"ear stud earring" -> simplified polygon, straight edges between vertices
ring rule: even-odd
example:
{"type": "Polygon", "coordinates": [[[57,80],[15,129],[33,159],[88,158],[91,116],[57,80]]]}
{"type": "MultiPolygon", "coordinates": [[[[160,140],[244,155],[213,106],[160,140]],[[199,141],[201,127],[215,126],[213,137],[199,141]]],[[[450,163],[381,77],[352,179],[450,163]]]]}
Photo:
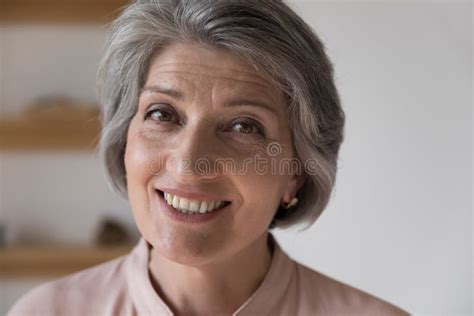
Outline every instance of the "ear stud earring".
{"type": "Polygon", "coordinates": [[[282,205],[283,208],[288,209],[294,206],[298,203],[298,198],[294,197],[288,204],[284,203],[282,205]]]}

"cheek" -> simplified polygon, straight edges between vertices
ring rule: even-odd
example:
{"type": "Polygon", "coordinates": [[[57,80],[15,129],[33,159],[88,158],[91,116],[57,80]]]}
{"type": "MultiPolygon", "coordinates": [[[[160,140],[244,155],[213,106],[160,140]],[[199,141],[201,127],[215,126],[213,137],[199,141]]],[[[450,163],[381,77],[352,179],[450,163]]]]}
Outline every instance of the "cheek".
{"type": "Polygon", "coordinates": [[[135,189],[136,186],[144,183],[150,174],[148,165],[149,157],[147,151],[129,137],[129,140],[126,147],[124,160],[127,177],[127,182],[129,190],[131,189],[135,189]]]}
{"type": "Polygon", "coordinates": [[[131,126],[128,136],[124,160],[127,177],[128,187],[140,185],[145,186],[147,181],[153,176],[158,174],[163,171],[163,163],[164,159],[161,155],[161,151],[157,150],[160,146],[156,146],[156,144],[151,144],[144,140],[143,136],[138,132],[135,132],[131,126]]]}
{"type": "Polygon", "coordinates": [[[248,176],[245,180],[244,189],[244,197],[248,197],[246,199],[248,203],[256,204],[264,206],[271,209],[277,204],[280,197],[280,188],[277,184],[282,181],[277,177],[265,175],[259,175],[255,176],[248,176]]]}
{"type": "Polygon", "coordinates": [[[281,174],[272,174],[270,171],[266,172],[260,172],[252,167],[243,175],[239,176],[238,181],[243,200],[243,212],[241,212],[241,219],[246,222],[246,225],[259,226],[266,227],[271,221],[279,205],[287,184],[289,180],[289,176],[281,174]]]}
{"type": "Polygon", "coordinates": [[[127,191],[130,204],[137,226],[144,236],[148,236],[150,227],[150,200],[149,191],[153,177],[161,171],[161,161],[152,146],[147,145],[138,135],[133,133],[133,129],[130,130],[127,140],[127,144],[125,152],[124,161],[127,177],[127,191]]]}

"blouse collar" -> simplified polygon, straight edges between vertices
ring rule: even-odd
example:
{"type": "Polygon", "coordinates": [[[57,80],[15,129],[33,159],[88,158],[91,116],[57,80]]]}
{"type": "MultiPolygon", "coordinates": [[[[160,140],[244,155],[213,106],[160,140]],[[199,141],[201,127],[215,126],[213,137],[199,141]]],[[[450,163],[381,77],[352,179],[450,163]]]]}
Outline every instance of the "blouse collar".
{"type": "MultiPolygon", "coordinates": [[[[260,315],[269,314],[273,307],[272,302],[278,303],[284,296],[292,276],[294,262],[288,256],[281,248],[277,241],[271,233],[268,234],[269,241],[273,247],[273,253],[269,269],[266,274],[262,282],[257,289],[248,299],[244,304],[233,313],[233,316],[256,315],[260,315]]],[[[171,310],[156,292],[152,285],[148,265],[150,258],[151,245],[142,237],[138,243],[127,258],[126,265],[126,276],[131,298],[139,315],[161,315],[174,316],[171,310]]]]}

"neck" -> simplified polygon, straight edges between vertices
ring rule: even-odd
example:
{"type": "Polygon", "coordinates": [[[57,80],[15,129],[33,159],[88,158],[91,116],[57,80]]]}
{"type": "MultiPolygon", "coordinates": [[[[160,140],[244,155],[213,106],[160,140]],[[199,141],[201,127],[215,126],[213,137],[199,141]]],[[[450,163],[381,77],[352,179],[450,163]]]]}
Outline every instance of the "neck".
{"type": "Polygon", "coordinates": [[[201,266],[186,266],[169,260],[152,249],[149,267],[152,282],[155,289],[160,296],[176,315],[188,315],[231,314],[247,301],[250,296],[254,293],[263,280],[270,266],[272,254],[272,250],[268,243],[268,234],[267,232],[246,248],[231,257],[217,263],[212,263],[201,266]]]}

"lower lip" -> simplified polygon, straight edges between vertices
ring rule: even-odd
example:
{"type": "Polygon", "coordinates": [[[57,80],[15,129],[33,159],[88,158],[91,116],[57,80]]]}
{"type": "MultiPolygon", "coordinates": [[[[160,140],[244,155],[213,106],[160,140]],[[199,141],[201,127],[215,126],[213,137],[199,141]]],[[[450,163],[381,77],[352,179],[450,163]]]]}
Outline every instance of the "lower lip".
{"type": "Polygon", "coordinates": [[[165,214],[175,220],[188,223],[199,223],[206,222],[210,221],[215,218],[228,209],[231,204],[229,204],[224,207],[219,208],[214,210],[210,212],[193,214],[187,213],[183,213],[175,209],[167,203],[163,196],[161,192],[155,191],[159,201],[159,205],[160,209],[164,210],[165,214]]]}

